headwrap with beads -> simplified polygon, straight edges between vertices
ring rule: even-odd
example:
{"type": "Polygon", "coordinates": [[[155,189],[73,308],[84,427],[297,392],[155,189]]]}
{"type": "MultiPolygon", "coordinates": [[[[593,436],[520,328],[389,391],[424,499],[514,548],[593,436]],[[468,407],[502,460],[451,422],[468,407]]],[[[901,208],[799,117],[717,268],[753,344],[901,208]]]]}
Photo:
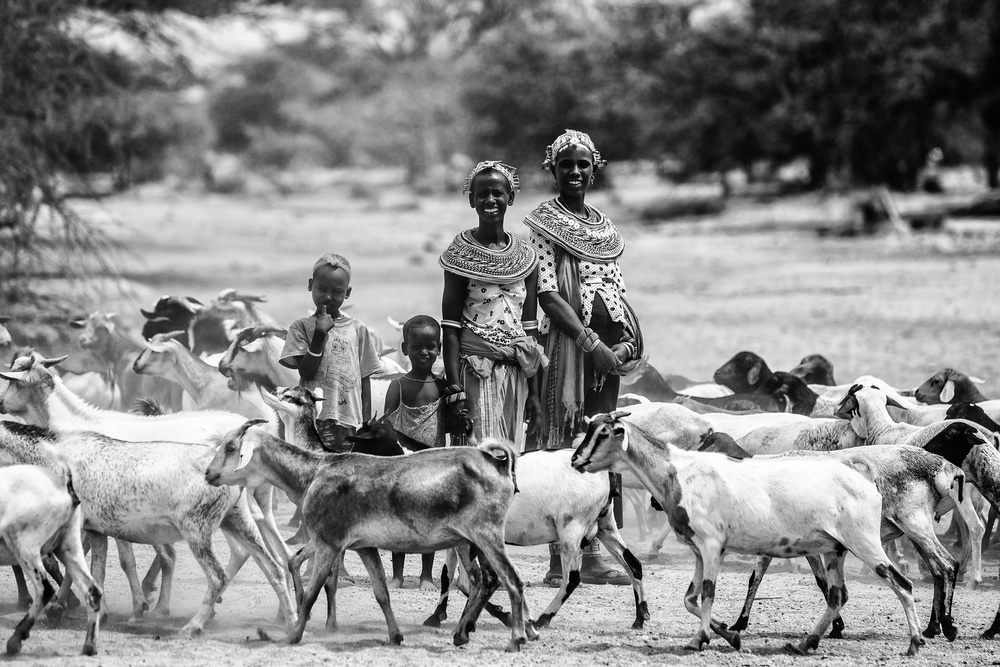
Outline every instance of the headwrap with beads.
{"type": "Polygon", "coordinates": [[[516,172],[516,168],[499,161],[489,160],[478,163],[465,180],[463,190],[463,194],[470,193],[473,179],[480,173],[485,171],[492,170],[496,171],[507,179],[513,192],[519,192],[519,178],[516,172]]]}
{"type": "Polygon", "coordinates": [[[566,129],[564,133],[558,137],[553,143],[546,148],[546,157],[541,167],[551,170],[555,163],[556,156],[564,149],[571,146],[578,145],[588,149],[593,155],[595,171],[605,166],[608,163],[601,156],[590,136],[586,133],[571,129],[566,129]]]}

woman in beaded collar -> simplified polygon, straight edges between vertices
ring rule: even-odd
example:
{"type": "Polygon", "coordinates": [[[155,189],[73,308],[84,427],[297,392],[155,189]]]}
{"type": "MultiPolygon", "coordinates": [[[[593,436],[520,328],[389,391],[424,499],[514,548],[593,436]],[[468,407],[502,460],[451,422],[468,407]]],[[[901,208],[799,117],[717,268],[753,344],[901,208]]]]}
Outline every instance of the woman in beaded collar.
{"type": "Polygon", "coordinates": [[[449,386],[445,391],[454,431],[456,422],[471,430],[478,441],[486,437],[501,437],[512,441],[523,451],[525,407],[529,394],[528,378],[533,377],[545,362],[541,349],[535,340],[537,259],[535,252],[523,239],[504,229],[504,217],[508,206],[513,203],[519,184],[514,168],[495,160],[478,163],[467,179],[464,190],[478,217],[478,227],[459,233],[438,260],[444,271],[444,288],[442,300],[443,360],[449,386]]]}
{"type": "MultiPolygon", "coordinates": [[[[642,355],[642,336],[634,313],[628,303],[619,259],[626,245],[613,222],[584,199],[597,171],[606,164],[588,134],[568,129],[547,148],[543,168],[550,170],[559,191],[556,197],[539,205],[524,220],[531,230],[529,241],[539,255],[538,301],[544,313],[540,327],[549,364],[540,378],[540,419],[531,425],[530,445],[552,449],[570,446],[574,435],[584,429],[584,417],[616,410],[621,375],[633,368],[642,355]]],[[[628,577],[601,562],[595,544],[589,558],[585,558],[580,581],[592,583],[630,583],[628,577]]],[[[546,580],[557,579],[561,567],[554,556],[546,580]]],[[[619,528],[622,524],[620,498],[616,498],[615,513],[619,528]]]]}

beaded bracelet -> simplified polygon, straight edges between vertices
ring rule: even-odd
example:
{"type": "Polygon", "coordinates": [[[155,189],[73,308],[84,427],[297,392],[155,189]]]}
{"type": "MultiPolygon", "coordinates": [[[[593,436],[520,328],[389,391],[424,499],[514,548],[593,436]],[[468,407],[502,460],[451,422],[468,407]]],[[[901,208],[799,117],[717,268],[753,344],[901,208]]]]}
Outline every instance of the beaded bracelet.
{"type": "Polygon", "coordinates": [[[462,391],[446,396],[444,400],[446,404],[452,404],[457,402],[466,400],[466,393],[463,391],[462,391]]]}
{"type": "Polygon", "coordinates": [[[588,328],[584,328],[583,330],[576,339],[576,344],[586,352],[592,352],[597,347],[600,342],[600,338],[595,332],[588,328]]]}
{"type": "Polygon", "coordinates": [[[522,322],[522,327],[525,331],[534,330],[538,329],[538,324],[537,320],[527,320],[522,322]]]}

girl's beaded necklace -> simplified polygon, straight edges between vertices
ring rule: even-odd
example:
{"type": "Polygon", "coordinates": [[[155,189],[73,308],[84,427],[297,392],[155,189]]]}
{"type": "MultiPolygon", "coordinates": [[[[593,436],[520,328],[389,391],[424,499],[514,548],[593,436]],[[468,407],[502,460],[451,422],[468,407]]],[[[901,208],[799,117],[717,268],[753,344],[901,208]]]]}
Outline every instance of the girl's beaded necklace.
{"type": "Polygon", "coordinates": [[[595,210],[588,205],[584,204],[584,208],[586,215],[579,214],[571,210],[562,202],[561,197],[556,197],[556,203],[560,210],[568,215],[573,217],[588,225],[599,225],[602,221],[600,218],[596,220],[593,219],[595,210]]]}
{"type": "Polygon", "coordinates": [[[429,379],[425,380],[422,380],[411,378],[405,375],[400,378],[413,382],[418,383],[428,383],[435,382],[438,378],[433,376],[429,379]]]}

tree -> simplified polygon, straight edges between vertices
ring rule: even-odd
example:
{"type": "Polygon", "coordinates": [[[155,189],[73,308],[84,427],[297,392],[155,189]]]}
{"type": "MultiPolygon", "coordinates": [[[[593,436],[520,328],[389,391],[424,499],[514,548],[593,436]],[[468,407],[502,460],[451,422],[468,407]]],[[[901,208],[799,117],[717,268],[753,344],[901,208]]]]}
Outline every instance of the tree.
{"type": "Polygon", "coordinates": [[[667,120],[658,139],[664,148],[676,147],[685,159],[705,168],[722,168],[758,160],[780,162],[799,155],[809,158],[813,185],[883,183],[899,188],[911,188],[929,150],[940,143],[952,111],[966,107],[979,82],[989,43],[989,17],[997,11],[989,0],[889,0],[872,4],[863,0],[750,0],[747,15],[687,33],[684,40],[655,64],[661,80],[651,91],[650,102],[665,108],[667,120]]]}

